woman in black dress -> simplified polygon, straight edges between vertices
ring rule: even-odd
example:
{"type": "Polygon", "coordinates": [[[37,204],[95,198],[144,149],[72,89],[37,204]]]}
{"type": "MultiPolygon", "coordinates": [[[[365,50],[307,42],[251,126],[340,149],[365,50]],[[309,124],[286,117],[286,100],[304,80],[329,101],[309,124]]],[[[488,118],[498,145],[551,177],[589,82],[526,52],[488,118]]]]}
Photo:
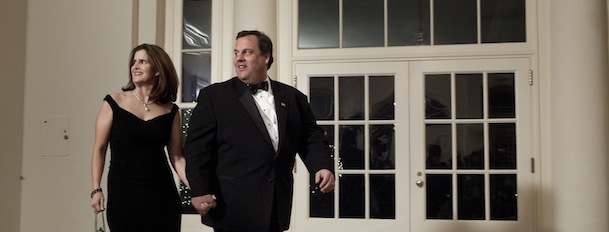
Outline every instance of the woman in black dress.
{"type": "Polygon", "coordinates": [[[188,184],[185,175],[185,160],[182,154],[181,125],[177,106],[172,102],[176,100],[178,80],[174,65],[165,51],[157,45],[143,44],[132,49],[130,56],[130,72],[128,84],[122,88],[123,92],[109,94],[105,98],[96,120],[94,144],[92,158],[92,207],[95,214],[105,210],[104,192],[100,186],[108,147],[112,150],[107,181],[107,213],[109,228],[113,232],[156,231],[171,232],[180,230],[181,210],[179,195],[170,164],[182,182],[188,184]]]}

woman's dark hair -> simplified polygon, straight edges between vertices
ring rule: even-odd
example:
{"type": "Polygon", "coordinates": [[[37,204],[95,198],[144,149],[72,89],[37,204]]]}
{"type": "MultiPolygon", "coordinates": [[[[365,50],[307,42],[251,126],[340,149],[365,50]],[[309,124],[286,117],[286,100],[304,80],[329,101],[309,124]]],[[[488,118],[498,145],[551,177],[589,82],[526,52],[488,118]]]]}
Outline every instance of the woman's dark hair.
{"type": "Polygon", "coordinates": [[[236,35],[236,39],[251,35],[256,36],[258,39],[258,44],[259,48],[263,54],[269,54],[269,61],[267,65],[267,71],[271,66],[274,60],[273,57],[273,45],[271,40],[268,36],[261,32],[256,30],[253,30],[249,31],[245,30],[240,32],[236,35]]]}
{"type": "Polygon", "coordinates": [[[132,49],[130,54],[129,65],[129,80],[126,86],[125,85],[121,90],[126,91],[135,89],[132,76],[131,69],[134,63],[134,56],[137,51],[141,50],[145,50],[151,63],[153,73],[158,73],[155,83],[149,97],[153,102],[164,103],[174,102],[177,97],[177,91],[179,83],[178,76],[172,61],[168,54],[163,49],[157,45],[151,44],[142,44],[132,49]]]}

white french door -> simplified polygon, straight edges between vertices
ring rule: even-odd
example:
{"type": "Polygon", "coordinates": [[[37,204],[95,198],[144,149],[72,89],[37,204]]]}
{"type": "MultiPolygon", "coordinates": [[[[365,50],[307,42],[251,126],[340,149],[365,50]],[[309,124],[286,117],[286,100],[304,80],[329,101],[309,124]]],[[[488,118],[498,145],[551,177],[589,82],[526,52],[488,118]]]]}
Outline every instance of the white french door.
{"type": "Polygon", "coordinates": [[[533,193],[531,165],[531,131],[530,92],[528,82],[529,59],[489,59],[484,60],[317,63],[299,63],[294,66],[298,89],[308,95],[319,125],[325,130],[333,150],[336,170],[337,184],[334,193],[322,194],[318,192],[302,162],[298,162],[296,166],[294,206],[291,231],[420,231],[533,231],[533,193]]]}

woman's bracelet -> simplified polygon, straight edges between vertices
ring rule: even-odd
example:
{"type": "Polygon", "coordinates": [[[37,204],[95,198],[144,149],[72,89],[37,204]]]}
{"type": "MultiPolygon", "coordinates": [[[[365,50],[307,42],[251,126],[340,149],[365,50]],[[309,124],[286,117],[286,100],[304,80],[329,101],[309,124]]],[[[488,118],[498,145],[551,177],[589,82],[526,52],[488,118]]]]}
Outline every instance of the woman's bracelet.
{"type": "Polygon", "coordinates": [[[102,192],[102,189],[103,188],[99,187],[95,189],[91,192],[91,197],[92,199],[94,195],[99,192],[102,192]]]}

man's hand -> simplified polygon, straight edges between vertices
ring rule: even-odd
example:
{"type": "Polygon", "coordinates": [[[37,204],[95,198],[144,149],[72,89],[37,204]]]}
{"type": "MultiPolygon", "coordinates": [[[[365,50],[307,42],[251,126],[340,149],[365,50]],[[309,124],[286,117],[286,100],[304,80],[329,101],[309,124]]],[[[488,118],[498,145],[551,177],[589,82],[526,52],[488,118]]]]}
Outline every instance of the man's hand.
{"type": "Polygon", "coordinates": [[[315,183],[319,185],[321,192],[325,193],[333,191],[335,184],[335,178],[333,174],[330,170],[326,169],[322,169],[315,173],[315,183]]]}
{"type": "Polygon", "coordinates": [[[193,206],[201,216],[204,216],[208,214],[209,210],[210,210],[216,207],[216,199],[215,195],[209,194],[201,196],[193,197],[192,196],[191,201],[193,206]]]}

